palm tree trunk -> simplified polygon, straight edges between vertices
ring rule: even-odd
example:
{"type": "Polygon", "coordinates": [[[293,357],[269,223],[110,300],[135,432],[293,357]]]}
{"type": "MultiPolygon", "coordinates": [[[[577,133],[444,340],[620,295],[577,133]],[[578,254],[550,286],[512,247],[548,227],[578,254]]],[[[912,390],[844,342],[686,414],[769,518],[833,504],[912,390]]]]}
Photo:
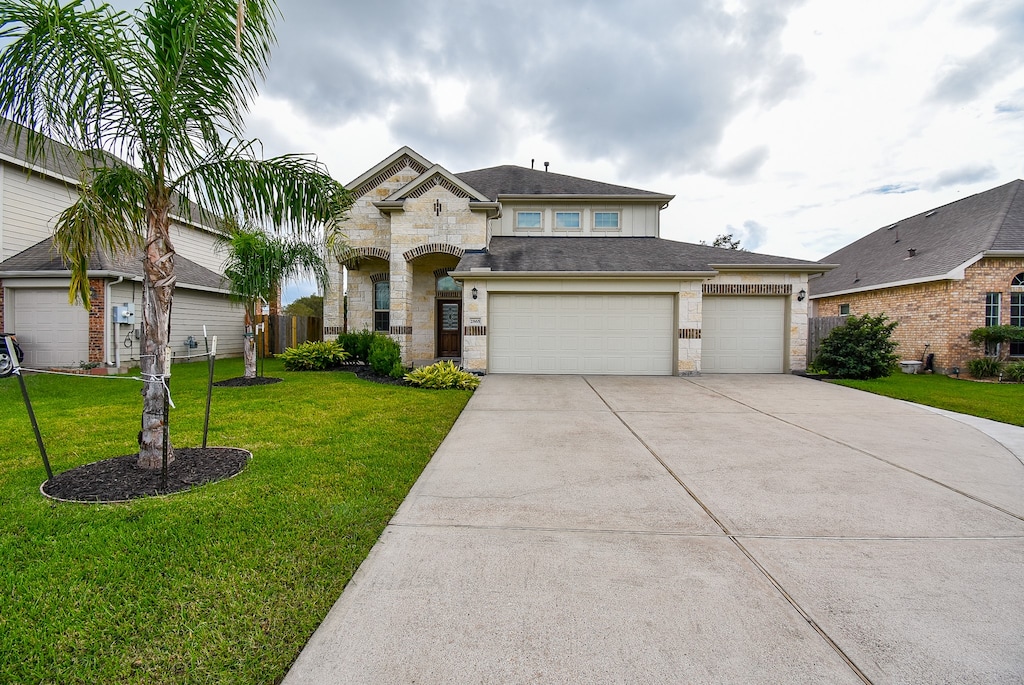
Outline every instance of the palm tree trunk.
{"type": "Polygon", "coordinates": [[[245,317],[245,336],[243,342],[244,374],[244,378],[256,378],[256,355],[255,330],[255,324],[254,317],[247,306],[245,317]]]}
{"type": "MultiPolygon", "coordinates": [[[[142,428],[140,432],[138,466],[145,469],[161,469],[164,445],[164,421],[167,392],[163,382],[165,368],[169,368],[168,350],[170,334],[170,314],[175,280],[173,259],[174,251],[169,239],[169,214],[170,204],[166,196],[149,200],[147,211],[148,230],[143,263],[145,272],[143,306],[143,332],[141,368],[144,383],[142,392],[143,398],[142,428]]],[[[168,464],[173,460],[173,449],[167,444],[168,464]]]]}

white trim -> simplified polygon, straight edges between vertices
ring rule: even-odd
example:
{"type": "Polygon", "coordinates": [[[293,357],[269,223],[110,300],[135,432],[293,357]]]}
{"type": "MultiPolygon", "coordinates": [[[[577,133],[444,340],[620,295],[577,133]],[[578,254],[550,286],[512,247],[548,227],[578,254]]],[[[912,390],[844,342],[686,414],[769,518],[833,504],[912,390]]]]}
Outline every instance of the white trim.
{"type": "Polygon", "coordinates": [[[755,271],[790,272],[814,274],[823,273],[838,268],[838,264],[816,264],[810,263],[798,264],[758,264],[754,263],[738,264],[731,264],[709,263],[710,267],[720,272],[740,271],[747,272],[755,271]]]}
{"type": "Polygon", "coordinates": [[[514,211],[512,228],[514,232],[543,232],[545,228],[546,211],[541,208],[515,208],[514,211]],[[524,213],[537,214],[540,218],[540,225],[535,227],[519,227],[519,215],[524,213]]]}

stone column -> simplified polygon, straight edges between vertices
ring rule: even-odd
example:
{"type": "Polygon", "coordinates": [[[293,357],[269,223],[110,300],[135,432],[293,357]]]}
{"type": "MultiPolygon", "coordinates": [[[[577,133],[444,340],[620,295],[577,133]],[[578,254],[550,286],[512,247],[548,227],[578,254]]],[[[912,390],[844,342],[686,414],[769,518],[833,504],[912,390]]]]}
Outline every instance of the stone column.
{"type": "Polygon", "coordinates": [[[391,259],[390,280],[390,334],[401,346],[403,363],[409,361],[410,346],[412,331],[412,301],[412,265],[399,254],[391,259]]]}

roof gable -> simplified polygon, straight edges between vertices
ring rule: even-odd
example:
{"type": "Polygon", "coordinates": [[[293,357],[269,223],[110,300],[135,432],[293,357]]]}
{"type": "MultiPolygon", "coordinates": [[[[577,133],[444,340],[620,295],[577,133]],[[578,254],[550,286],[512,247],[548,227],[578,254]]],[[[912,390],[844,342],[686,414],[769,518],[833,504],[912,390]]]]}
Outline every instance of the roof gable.
{"type": "Polygon", "coordinates": [[[883,227],[823,258],[822,262],[839,264],[838,268],[811,282],[812,295],[818,297],[832,293],[871,289],[909,282],[920,282],[947,278],[986,251],[1018,251],[1024,253],[1024,181],[1016,180],[1003,185],[927,211],[883,227]]]}
{"type": "Polygon", "coordinates": [[[350,182],[347,187],[355,198],[361,197],[386,181],[407,167],[411,169],[417,174],[422,174],[434,165],[424,157],[407,146],[404,146],[350,182]]]}
{"type": "Polygon", "coordinates": [[[471,201],[484,202],[488,201],[486,197],[459,178],[439,165],[433,165],[410,183],[399,189],[386,198],[384,202],[397,202],[420,197],[435,187],[440,186],[457,197],[466,198],[471,201]]]}
{"type": "Polygon", "coordinates": [[[639,200],[666,201],[671,200],[674,196],[544,171],[540,171],[512,165],[505,165],[458,173],[456,176],[485,195],[492,202],[508,196],[599,197],[629,198],[639,200]]]}

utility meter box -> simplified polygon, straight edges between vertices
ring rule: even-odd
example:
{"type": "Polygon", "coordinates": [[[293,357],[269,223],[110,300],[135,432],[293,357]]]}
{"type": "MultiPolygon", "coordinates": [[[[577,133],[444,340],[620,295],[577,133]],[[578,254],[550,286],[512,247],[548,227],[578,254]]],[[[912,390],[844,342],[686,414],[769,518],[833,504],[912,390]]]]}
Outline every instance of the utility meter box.
{"type": "Polygon", "coordinates": [[[113,322],[119,324],[135,324],[135,308],[134,303],[124,303],[123,305],[113,307],[113,322]]]}

